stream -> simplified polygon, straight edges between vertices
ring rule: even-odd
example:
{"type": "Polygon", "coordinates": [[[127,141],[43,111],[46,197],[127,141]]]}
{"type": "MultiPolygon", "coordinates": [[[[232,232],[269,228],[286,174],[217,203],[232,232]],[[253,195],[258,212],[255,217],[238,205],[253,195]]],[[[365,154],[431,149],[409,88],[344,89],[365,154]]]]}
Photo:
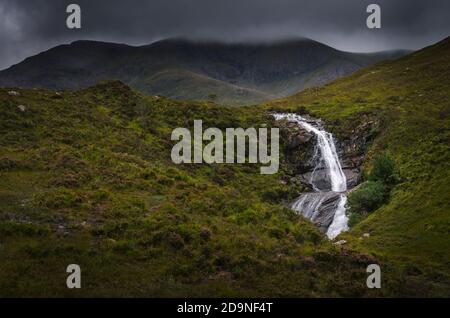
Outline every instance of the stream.
{"type": "Polygon", "coordinates": [[[347,180],[342,168],[336,149],[332,134],[324,130],[319,121],[305,118],[299,115],[291,113],[279,113],[273,115],[276,120],[285,120],[295,123],[316,137],[316,144],[314,158],[314,169],[311,174],[309,182],[314,192],[305,193],[301,194],[290,207],[324,229],[329,239],[333,239],[342,232],[348,230],[348,220],[346,213],[345,205],[347,201],[347,180]]]}

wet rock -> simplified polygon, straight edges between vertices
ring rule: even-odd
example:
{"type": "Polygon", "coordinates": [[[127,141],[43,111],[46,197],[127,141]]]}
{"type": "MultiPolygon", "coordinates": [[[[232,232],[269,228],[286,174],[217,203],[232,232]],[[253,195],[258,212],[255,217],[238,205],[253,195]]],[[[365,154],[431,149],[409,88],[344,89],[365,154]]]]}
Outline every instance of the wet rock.
{"type": "Polygon", "coordinates": [[[19,105],[18,108],[21,112],[25,112],[26,111],[26,107],[23,105],[19,105]]]}
{"type": "Polygon", "coordinates": [[[314,184],[316,190],[325,191],[331,191],[331,184],[329,176],[328,176],[326,171],[324,170],[319,169],[319,170],[307,172],[300,175],[300,180],[305,184],[312,187],[312,184],[314,184]]]}
{"type": "Polygon", "coordinates": [[[293,206],[294,210],[300,213],[304,216],[308,218],[319,227],[320,230],[325,233],[333,220],[335,211],[340,199],[340,193],[334,192],[315,192],[311,193],[306,193],[301,196],[293,206]]]}
{"type": "Polygon", "coordinates": [[[340,194],[333,192],[329,192],[324,194],[325,198],[318,210],[318,212],[312,221],[317,225],[322,232],[326,232],[333,221],[335,212],[338,204],[339,204],[340,194]]]}
{"type": "Polygon", "coordinates": [[[325,191],[330,191],[331,189],[331,181],[329,176],[326,170],[324,169],[318,169],[320,170],[315,170],[311,175],[311,179],[315,186],[316,190],[325,191]]]}
{"type": "Polygon", "coordinates": [[[303,145],[308,144],[314,136],[306,130],[298,126],[294,123],[288,123],[283,127],[282,125],[282,132],[283,142],[288,150],[296,149],[303,145]]]}
{"type": "Polygon", "coordinates": [[[360,181],[360,173],[359,169],[343,169],[343,171],[346,177],[347,181],[347,188],[350,189],[358,185],[360,181]]]}
{"type": "Polygon", "coordinates": [[[315,166],[314,157],[316,141],[314,136],[305,130],[300,128],[294,123],[280,123],[281,135],[281,141],[284,146],[284,152],[288,169],[295,175],[301,174],[312,170],[315,166]]]}
{"type": "Polygon", "coordinates": [[[341,246],[347,243],[347,241],[345,240],[340,240],[332,244],[339,246],[341,246]]]}

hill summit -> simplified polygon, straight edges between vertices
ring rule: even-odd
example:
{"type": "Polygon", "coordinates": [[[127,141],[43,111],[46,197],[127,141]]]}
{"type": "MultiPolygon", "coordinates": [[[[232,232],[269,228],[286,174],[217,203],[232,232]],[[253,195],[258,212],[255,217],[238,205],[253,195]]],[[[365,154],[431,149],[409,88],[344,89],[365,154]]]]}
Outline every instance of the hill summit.
{"type": "Polygon", "coordinates": [[[64,89],[76,89],[88,87],[104,80],[118,79],[142,92],[154,95],[162,95],[179,100],[213,100],[220,103],[231,104],[248,104],[291,95],[309,87],[321,85],[340,77],[347,75],[363,67],[378,61],[403,55],[404,51],[394,51],[366,54],[343,52],[313,40],[300,38],[269,43],[228,43],[209,41],[197,41],[178,38],[159,41],[152,44],[137,47],[120,44],[91,41],[77,41],[67,45],[61,45],[26,59],[20,63],[0,72],[0,87],[9,87],[64,89]]]}

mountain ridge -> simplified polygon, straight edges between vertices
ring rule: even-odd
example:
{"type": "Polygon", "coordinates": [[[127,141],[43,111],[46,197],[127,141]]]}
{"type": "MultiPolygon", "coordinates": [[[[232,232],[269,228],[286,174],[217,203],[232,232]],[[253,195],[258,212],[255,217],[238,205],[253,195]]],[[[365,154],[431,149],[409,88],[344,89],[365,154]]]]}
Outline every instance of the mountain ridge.
{"type": "Polygon", "coordinates": [[[22,62],[0,72],[0,86],[32,88],[65,89],[77,89],[87,87],[104,80],[118,79],[142,92],[155,95],[163,95],[174,99],[211,100],[226,104],[251,104],[279,97],[285,97],[309,87],[322,85],[334,79],[351,73],[367,65],[389,58],[394,58],[404,55],[405,51],[395,51],[372,53],[353,53],[340,51],[322,43],[304,38],[287,40],[270,43],[228,43],[217,41],[197,41],[180,38],[173,38],[155,42],[148,45],[134,46],[118,43],[84,40],[75,41],[69,44],[60,45],[26,59],[22,62]],[[161,77],[167,69],[173,71],[161,77]]]}

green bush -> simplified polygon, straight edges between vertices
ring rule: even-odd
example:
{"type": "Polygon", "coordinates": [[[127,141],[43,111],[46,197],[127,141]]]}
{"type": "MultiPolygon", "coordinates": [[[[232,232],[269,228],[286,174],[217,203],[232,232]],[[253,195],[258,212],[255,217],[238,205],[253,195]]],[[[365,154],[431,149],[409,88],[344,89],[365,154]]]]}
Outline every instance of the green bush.
{"type": "Polygon", "coordinates": [[[377,209],[384,203],[385,199],[385,186],[381,182],[377,181],[369,181],[362,184],[360,188],[350,193],[348,197],[348,201],[349,209],[350,213],[355,213],[364,214],[369,213],[377,209]]]}
{"type": "Polygon", "coordinates": [[[350,213],[348,222],[348,226],[351,228],[353,227],[360,222],[365,218],[364,216],[358,213],[350,213]]]}
{"type": "Polygon", "coordinates": [[[396,180],[395,175],[395,163],[393,159],[388,155],[385,154],[375,157],[372,170],[369,175],[369,180],[373,181],[377,181],[381,182],[386,185],[390,185],[394,184],[396,180]]]}
{"type": "Polygon", "coordinates": [[[398,181],[398,177],[396,175],[395,162],[389,155],[385,154],[374,157],[373,167],[368,176],[369,181],[362,184],[360,188],[352,192],[348,197],[349,226],[352,227],[363,220],[367,215],[369,213],[377,209],[386,202],[392,187],[398,181]]]}

